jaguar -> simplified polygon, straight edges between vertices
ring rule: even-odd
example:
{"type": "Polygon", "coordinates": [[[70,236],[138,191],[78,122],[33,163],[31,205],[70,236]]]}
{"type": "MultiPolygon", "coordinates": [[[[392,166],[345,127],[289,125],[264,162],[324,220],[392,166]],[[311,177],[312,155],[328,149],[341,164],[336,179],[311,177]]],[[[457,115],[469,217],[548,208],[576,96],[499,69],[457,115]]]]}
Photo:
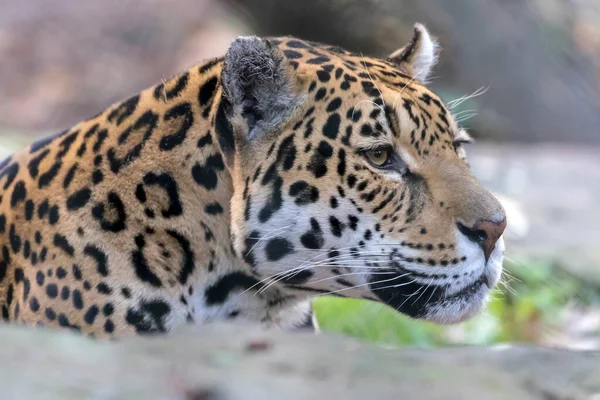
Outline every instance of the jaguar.
{"type": "Polygon", "coordinates": [[[441,99],[426,86],[440,48],[423,24],[415,24],[412,40],[386,58],[369,57],[337,47],[291,37],[241,37],[234,39],[223,57],[206,61],[139,93],[58,134],[37,141],[0,163],[0,305],[4,322],[34,327],[66,328],[97,337],[166,333],[186,324],[202,325],[221,320],[246,320],[290,330],[312,323],[311,299],[322,294],[381,302],[411,317],[443,324],[460,322],[480,312],[501,275],[506,217],[500,202],[478,182],[470,170],[464,148],[470,138],[441,99]]]}

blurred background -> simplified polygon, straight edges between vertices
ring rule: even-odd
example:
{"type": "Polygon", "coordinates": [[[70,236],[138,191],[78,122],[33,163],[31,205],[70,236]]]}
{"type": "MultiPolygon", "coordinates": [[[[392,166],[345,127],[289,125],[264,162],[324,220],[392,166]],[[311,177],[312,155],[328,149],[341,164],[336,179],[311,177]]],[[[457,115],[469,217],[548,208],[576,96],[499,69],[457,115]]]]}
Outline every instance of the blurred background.
{"type": "Polygon", "coordinates": [[[465,97],[454,110],[478,142],[467,150],[476,175],[500,197],[508,211],[509,221],[505,283],[499,287],[487,311],[472,321],[448,328],[408,319],[380,305],[360,301],[320,298],[315,305],[321,328],[383,343],[422,346],[532,342],[575,348],[600,348],[600,2],[596,0],[489,0],[481,1],[401,0],[0,0],[0,158],[36,138],[63,129],[119,100],[210,57],[222,55],[233,38],[240,34],[290,35],[333,44],[374,56],[385,56],[409,40],[414,22],[423,22],[438,39],[443,49],[431,87],[448,102],[465,97]]]}

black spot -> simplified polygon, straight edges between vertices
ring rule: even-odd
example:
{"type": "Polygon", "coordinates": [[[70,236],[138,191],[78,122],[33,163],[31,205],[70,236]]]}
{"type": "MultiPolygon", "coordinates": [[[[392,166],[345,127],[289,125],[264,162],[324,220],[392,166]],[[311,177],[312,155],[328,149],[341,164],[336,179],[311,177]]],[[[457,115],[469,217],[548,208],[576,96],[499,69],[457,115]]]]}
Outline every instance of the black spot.
{"type": "Polygon", "coordinates": [[[309,64],[318,65],[329,62],[331,60],[327,57],[323,56],[318,56],[320,57],[313,58],[306,61],[308,65],[309,64]]]}
{"type": "Polygon", "coordinates": [[[355,231],[357,228],[359,219],[355,216],[353,215],[349,215],[348,217],[349,221],[349,225],[351,229],[355,231]]]}
{"type": "Polygon", "coordinates": [[[113,192],[109,192],[107,198],[109,207],[109,211],[113,209],[116,214],[116,218],[113,222],[105,218],[105,203],[98,203],[93,207],[92,212],[93,218],[100,222],[101,229],[115,233],[119,232],[125,229],[126,225],[126,216],[125,207],[121,199],[117,193],[113,192]]]}
{"type": "Polygon", "coordinates": [[[179,197],[178,186],[176,181],[171,175],[164,173],[158,175],[152,172],[145,174],[143,181],[145,185],[154,186],[159,186],[165,191],[169,199],[169,207],[161,211],[163,218],[170,218],[181,215],[183,212],[182,203],[179,197]]]}
{"type": "Polygon", "coordinates": [[[165,102],[174,98],[180,95],[181,93],[187,86],[189,78],[189,74],[190,73],[186,72],[178,77],[170,79],[168,82],[159,84],[155,89],[153,94],[155,99],[165,101],[165,102]],[[166,85],[173,86],[169,89],[165,89],[166,85]]]}
{"type": "Polygon", "coordinates": [[[254,247],[258,241],[260,236],[260,232],[254,230],[246,237],[244,242],[245,244],[245,248],[242,253],[244,259],[247,264],[254,268],[256,263],[255,258],[253,252],[254,247]]]}
{"type": "Polygon", "coordinates": [[[293,141],[294,135],[289,135],[282,141],[279,147],[277,156],[276,160],[277,163],[282,162],[284,172],[291,169],[294,163],[296,156],[296,148],[293,141]]]}
{"type": "Polygon", "coordinates": [[[30,292],[31,286],[30,280],[28,278],[24,278],[23,281],[23,302],[25,302],[28,298],[30,292]]]}
{"type": "Polygon", "coordinates": [[[198,100],[200,105],[204,107],[208,104],[213,97],[218,83],[218,78],[213,76],[209,79],[205,81],[205,82],[201,87],[198,96],[198,100]]]}
{"type": "Polygon", "coordinates": [[[299,269],[294,272],[287,274],[282,278],[281,277],[281,282],[288,284],[302,284],[307,282],[314,274],[312,271],[305,269],[299,269]]]}
{"type": "Polygon", "coordinates": [[[301,242],[304,247],[311,249],[319,249],[324,245],[323,233],[321,229],[319,224],[315,218],[311,218],[310,222],[311,224],[311,229],[305,233],[301,237],[301,242]]]}
{"type": "Polygon", "coordinates": [[[70,327],[70,324],[66,315],[61,313],[60,315],[59,313],[58,319],[59,325],[62,327],[70,327]]]}
{"type": "Polygon", "coordinates": [[[302,58],[302,54],[299,52],[292,50],[284,50],[284,54],[285,54],[287,58],[292,59],[297,59],[302,58]]]}
{"type": "Polygon", "coordinates": [[[106,303],[103,308],[103,314],[107,317],[111,316],[113,314],[114,310],[114,308],[112,304],[110,303],[106,303]]]}
{"type": "Polygon", "coordinates": [[[18,253],[20,252],[22,243],[21,238],[16,232],[14,224],[11,224],[9,232],[9,241],[12,249],[14,253],[18,253]]]}
{"type": "Polygon", "coordinates": [[[104,331],[107,333],[111,333],[113,332],[115,327],[113,322],[109,319],[108,318],[105,322],[104,327],[104,331]]]}
{"type": "Polygon", "coordinates": [[[341,237],[342,233],[345,228],[345,224],[342,223],[339,219],[334,216],[330,216],[329,220],[332,234],[337,237],[341,237]]]}
{"type": "Polygon", "coordinates": [[[36,281],[39,286],[43,286],[45,280],[45,276],[43,272],[38,270],[36,274],[36,281]]]}
{"type": "Polygon", "coordinates": [[[230,273],[222,277],[205,291],[205,302],[207,306],[212,306],[224,303],[227,299],[230,293],[236,290],[246,290],[252,288],[258,290],[263,287],[256,278],[239,271],[230,273]]]}
{"type": "Polygon", "coordinates": [[[330,199],[330,204],[331,208],[337,208],[339,204],[337,198],[333,196],[330,199]]]}
{"type": "Polygon", "coordinates": [[[67,198],[67,209],[72,211],[77,210],[85,206],[91,197],[91,191],[89,188],[85,188],[78,191],[67,198]]]}
{"type": "Polygon", "coordinates": [[[38,218],[42,219],[45,218],[46,214],[48,213],[49,207],[48,199],[46,199],[39,204],[38,209],[38,218]]]}
{"type": "Polygon", "coordinates": [[[141,334],[150,333],[167,332],[166,320],[171,310],[171,308],[168,303],[160,300],[153,300],[140,303],[138,309],[130,308],[127,313],[126,318],[127,323],[135,327],[136,332],[141,334]]]}
{"type": "Polygon", "coordinates": [[[54,205],[55,206],[50,207],[49,212],[49,222],[51,225],[55,225],[59,220],[59,210],[58,206],[54,205]]]}
{"type": "Polygon", "coordinates": [[[317,92],[315,96],[315,101],[319,101],[321,100],[325,97],[327,92],[326,88],[320,88],[317,92]]]}
{"type": "Polygon", "coordinates": [[[59,279],[64,279],[67,275],[67,271],[62,267],[58,267],[56,270],[56,277],[59,279]]]}
{"type": "Polygon", "coordinates": [[[70,290],[68,286],[63,286],[63,288],[61,290],[61,299],[67,301],[70,295],[70,290]]]}
{"type": "Polygon", "coordinates": [[[337,170],[339,175],[342,177],[345,175],[346,169],[346,154],[344,149],[340,147],[338,154],[339,161],[337,170]]]}
{"type": "Polygon", "coordinates": [[[73,292],[72,298],[73,304],[76,309],[83,309],[84,305],[83,300],[81,293],[78,289],[74,289],[73,292]]]}
{"type": "Polygon", "coordinates": [[[340,97],[336,97],[338,98],[334,98],[328,105],[327,108],[327,112],[333,112],[337,110],[341,105],[342,104],[342,100],[340,97]]]}
{"type": "Polygon", "coordinates": [[[15,208],[19,203],[25,200],[27,196],[27,192],[25,184],[25,182],[21,180],[16,183],[13,189],[12,195],[11,198],[11,208],[15,208]]]}
{"type": "Polygon", "coordinates": [[[31,311],[35,312],[39,311],[40,307],[39,301],[38,301],[36,297],[31,297],[29,301],[29,304],[31,311]]]}
{"type": "Polygon", "coordinates": [[[300,41],[296,40],[291,40],[287,42],[286,41],[286,45],[291,48],[308,48],[308,45],[300,41]]]}
{"type": "Polygon", "coordinates": [[[56,233],[54,236],[53,240],[53,244],[58,248],[62,250],[68,255],[72,257],[73,257],[74,253],[74,249],[73,246],[71,246],[66,237],[60,234],[56,233]]]}
{"type": "Polygon", "coordinates": [[[17,284],[21,283],[24,279],[24,272],[22,268],[16,268],[14,271],[14,279],[16,284],[17,284]]]}
{"type": "Polygon", "coordinates": [[[289,193],[290,196],[295,197],[295,204],[300,205],[304,205],[312,203],[318,201],[319,195],[319,190],[314,186],[310,185],[305,181],[301,180],[295,182],[290,186],[289,193]]]}
{"type": "Polygon", "coordinates": [[[29,240],[25,240],[23,248],[23,255],[25,259],[29,258],[31,249],[29,240]]]}
{"type": "Polygon", "coordinates": [[[212,202],[214,203],[210,203],[205,206],[204,210],[206,213],[211,215],[222,214],[224,210],[223,209],[219,202],[212,202]]]}
{"type": "Polygon", "coordinates": [[[323,176],[327,173],[327,168],[326,164],[327,160],[332,156],[333,152],[333,148],[326,141],[321,141],[318,147],[313,154],[309,163],[307,169],[313,173],[316,178],[319,178],[323,176]]]}
{"type": "Polygon", "coordinates": [[[118,126],[134,112],[138,104],[140,96],[139,95],[135,95],[126,100],[119,105],[113,110],[109,114],[107,118],[110,123],[115,122],[117,126],[118,126]]]}
{"type": "Polygon", "coordinates": [[[68,171],[63,181],[63,187],[66,191],[70,185],[74,178],[78,165],[76,162],[68,171]]]}
{"type": "Polygon", "coordinates": [[[104,282],[101,282],[96,285],[96,287],[97,291],[101,294],[108,295],[112,294],[112,288],[109,286],[104,282]]]}
{"type": "Polygon", "coordinates": [[[274,238],[269,240],[267,244],[265,249],[267,258],[270,261],[277,261],[290,254],[294,251],[293,245],[287,240],[283,238],[274,238]]]}
{"type": "Polygon", "coordinates": [[[198,140],[197,145],[198,148],[201,148],[207,145],[212,143],[212,137],[210,133],[210,131],[208,131],[205,135],[198,140]]]}
{"type": "Polygon", "coordinates": [[[266,205],[260,210],[259,215],[259,222],[263,223],[267,222],[275,212],[281,208],[283,202],[282,193],[283,179],[278,176],[273,182],[271,194],[266,205]]]}
{"type": "Polygon", "coordinates": [[[7,178],[3,188],[3,190],[7,190],[10,186],[14,180],[19,170],[19,165],[16,163],[14,163],[9,166],[1,170],[0,175],[0,180],[6,176],[7,178]]]}
{"type": "Polygon", "coordinates": [[[56,155],[54,164],[44,173],[39,177],[38,182],[38,187],[41,189],[50,185],[51,183],[58,174],[62,166],[62,158],[66,155],[79,134],[79,131],[77,130],[67,136],[58,144],[61,149],[56,155]]]}
{"type": "Polygon", "coordinates": [[[105,277],[109,275],[108,265],[107,261],[108,257],[103,251],[94,245],[89,244],[84,247],[84,254],[93,258],[96,262],[96,269],[99,274],[105,277]]]}
{"type": "Polygon", "coordinates": [[[192,175],[196,183],[202,186],[208,190],[213,190],[216,188],[218,180],[217,172],[224,170],[224,165],[223,160],[220,154],[215,154],[208,157],[205,165],[203,166],[198,162],[192,169],[192,175]]]}
{"type": "Polygon", "coordinates": [[[167,111],[164,116],[164,121],[167,122],[172,120],[181,118],[181,124],[175,133],[164,136],[160,141],[159,148],[164,151],[169,151],[183,143],[189,129],[194,124],[194,116],[191,105],[190,103],[186,102],[175,106],[167,111]]]}
{"type": "Polygon", "coordinates": [[[82,280],[82,273],[80,268],[77,264],[73,264],[72,267],[72,272],[75,279],[79,281],[80,280],[82,280]]]}
{"type": "MultiPolygon", "coordinates": [[[[27,221],[29,221],[33,218],[34,208],[35,207],[34,204],[32,200],[27,200],[25,204],[25,217],[27,221]]],[[[3,231],[0,226],[0,232],[3,231]]]]}
{"type": "Polygon", "coordinates": [[[211,69],[220,62],[224,60],[223,59],[222,57],[217,57],[219,58],[215,58],[207,62],[199,67],[199,73],[202,74],[203,74],[211,69]]]}
{"type": "Polygon", "coordinates": [[[230,109],[230,104],[223,98],[217,109],[214,125],[215,126],[215,130],[221,150],[226,154],[232,154],[235,150],[235,143],[233,133],[233,129],[226,115],[226,107],[230,109]]]}
{"type": "Polygon", "coordinates": [[[273,163],[267,170],[264,175],[262,180],[261,181],[261,185],[265,186],[266,185],[270,183],[274,178],[278,176],[277,173],[276,163],[273,163]]]}
{"type": "Polygon", "coordinates": [[[89,325],[93,324],[99,312],[99,310],[98,306],[94,305],[87,310],[87,311],[84,316],[84,321],[89,325]]]}
{"type": "Polygon", "coordinates": [[[132,133],[140,131],[143,132],[142,136],[139,142],[133,146],[131,148],[123,157],[118,157],[116,154],[117,148],[113,147],[108,150],[107,155],[110,165],[111,171],[116,174],[123,168],[129,165],[139,157],[146,143],[150,138],[157,124],[158,119],[158,115],[149,110],[148,110],[132,125],[125,130],[118,138],[119,146],[126,142],[128,138],[132,133]]]}
{"type": "Polygon", "coordinates": [[[54,321],[56,318],[56,312],[51,308],[49,307],[45,309],[45,316],[46,316],[48,320],[54,321]]]}
{"type": "Polygon", "coordinates": [[[318,71],[317,72],[317,76],[320,82],[328,82],[330,79],[331,78],[330,73],[324,70],[320,70],[318,71]]]}
{"type": "Polygon", "coordinates": [[[136,242],[138,249],[132,252],[131,258],[136,274],[143,282],[146,282],[155,287],[162,287],[162,282],[154,272],[150,268],[146,259],[143,253],[143,249],[145,245],[145,242],[143,236],[139,235],[136,238],[136,242]]]}
{"type": "Polygon", "coordinates": [[[339,129],[341,120],[338,113],[333,113],[335,114],[330,115],[328,119],[323,127],[323,135],[331,139],[336,139],[338,134],[339,129]]]}
{"type": "Polygon", "coordinates": [[[371,125],[364,123],[361,128],[360,135],[368,137],[369,136],[376,136],[371,125]]]}
{"type": "Polygon", "coordinates": [[[104,176],[101,170],[95,170],[92,174],[92,181],[94,184],[98,184],[102,182],[104,178],[104,176]]]}
{"type": "Polygon", "coordinates": [[[14,287],[12,283],[10,285],[9,283],[8,289],[6,295],[6,305],[9,306],[12,304],[14,293],[14,287]]]}
{"type": "Polygon", "coordinates": [[[47,294],[49,298],[56,298],[58,295],[58,289],[56,284],[51,283],[46,286],[46,294],[47,294]]]}
{"type": "Polygon", "coordinates": [[[167,234],[174,238],[178,243],[181,249],[183,254],[183,258],[178,279],[181,284],[186,284],[189,277],[193,271],[195,266],[194,255],[191,249],[190,241],[183,235],[176,231],[166,230],[167,234]]]}

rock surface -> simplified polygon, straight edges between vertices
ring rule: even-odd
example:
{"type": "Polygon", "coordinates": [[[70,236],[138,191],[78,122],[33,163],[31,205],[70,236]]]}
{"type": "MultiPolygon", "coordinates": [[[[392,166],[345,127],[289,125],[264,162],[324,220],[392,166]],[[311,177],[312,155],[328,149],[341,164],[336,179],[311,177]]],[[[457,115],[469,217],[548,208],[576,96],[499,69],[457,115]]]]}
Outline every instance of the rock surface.
{"type": "Polygon", "coordinates": [[[201,329],[186,329],[167,337],[133,338],[115,342],[93,341],[65,331],[26,330],[16,327],[0,327],[0,346],[2,398],[35,400],[42,399],[153,399],[170,400],[289,399],[363,399],[367,398],[386,399],[596,399],[600,394],[600,355],[532,347],[478,348],[461,348],[437,350],[385,349],[337,336],[267,331],[255,326],[229,324],[208,326],[201,329]]]}

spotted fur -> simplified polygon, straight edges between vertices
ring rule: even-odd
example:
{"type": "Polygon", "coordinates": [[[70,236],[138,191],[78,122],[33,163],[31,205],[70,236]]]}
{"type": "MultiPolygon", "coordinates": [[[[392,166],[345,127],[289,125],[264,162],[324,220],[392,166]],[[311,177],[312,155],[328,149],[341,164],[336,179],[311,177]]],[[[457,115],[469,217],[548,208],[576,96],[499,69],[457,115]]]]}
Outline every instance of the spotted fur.
{"type": "Polygon", "coordinates": [[[65,327],[98,336],[163,333],[185,323],[202,324],[218,319],[241,318],[283,326],[301,325],[307,320],[308,302],[314,295],[329,294],[381,301],[411,316],[441,322],[453,322],[469,317],[482,307],[486,293],[498,280],[503,248],[500,237],[504,214],[498,202],[472,178],[460,147],[465,135],[441,100],[423,85],[437,54],[435,44],[421,24],[416,26],[413,41],[387,59],[370,58],[335,47],[289,37],[265,39],[246,37],[235,40],[225,57],[197,65],[165,82],[144,91],[63,132],[36,142],[0,164],[0,303],[3,320],[35,326],[65,327]],[[383,145],[393,149],[390,166],[383,169],[373,166],[364,152],[383,145]]]}

